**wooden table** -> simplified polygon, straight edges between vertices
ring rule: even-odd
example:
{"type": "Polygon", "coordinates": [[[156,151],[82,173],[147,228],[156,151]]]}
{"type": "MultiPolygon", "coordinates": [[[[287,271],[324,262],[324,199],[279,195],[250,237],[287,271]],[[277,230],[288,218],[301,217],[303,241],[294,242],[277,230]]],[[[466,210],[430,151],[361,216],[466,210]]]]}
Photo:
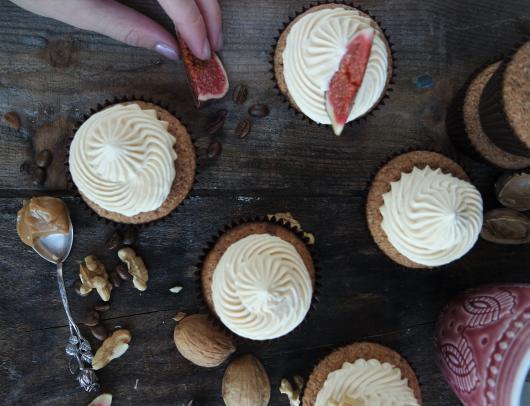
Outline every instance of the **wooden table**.
{"type": "MultiPolygon", "coordinates": [[[[293,117],[274,90],[269,65],[271,46],[285,19],[303,6],[305,1],[222,1],[225,41],[223,57],[232,85],[247,83],[250,97],[245,107],[235,106],[230,98],[199,111],[193,107],[181,65],[161,59],[153,52],[125,46],[110,39],[29,14],[4,0],[0,2],[0,113],[15,110],[23,117],[20,132],[0,125],[0,350],[0,403],[12,405],[84,405],[94,396],[81,391],[68,372],[64,347],[68,332],[53,268],[20,242],[15,232],[15,218],[24,198],[46,194],[62,197],[70,207],[75,225],[75,245],[64,272],[73,312],[77,319],[98,300],[95,293],[86,299],[75,295],[72,285],[78,276],[79,263],[87,254],[96,254],[110,266],[118,262],[115,254],[103,246],[113,229],[89,214],[65,187],[63,145],[75,121],[96,104],[114,96],[137,94],[154,98],[172,106],[189,125],[202,151],[209,143],[203,124],[221,106],[230,111],[222,137],[223,155],[203,166],[190,200],[169,219],[142,232],[137,245],[150,269],[149,289],[141,294],[129,284],[112,292],[112,309],[103,315],[105,326],[126,325],[134,336],[129,352],[98,373],[105,389],[114,394],[115,405],[183,405],[193,398],[197,405],[221,405],[221,382],[225,366],[203,370],[182,358],[173,344],[174,313],[200,311],[196,288],[195,264],[210,236],[232,220],[251,215],[291,211],[316,238],[322,276],[319,305],[301,329],[286,338],[268,344],[242,344],[238,351],[255,353],[263,362],[272,382],[272,406],[289,404],[278,392],[280,379],[297,374],[307,377],[314,365],[336,347],[360,340],[376,341],[396,349],[410,361],[421,381],[426,405],[458,405],[436,366],[432,339],[434,322],[443,305],[457,293],[469,287],[492,282],[530,282],[528,247],[494,245],[481,240],[465,258],[439,270],[405,270],[389,261],[375,246],[366,228],[363,203],[368,183],[379,164],[396,152],[415,146],[438,149],[459,156],[445,134],[444,115],[450,99],[474,69],[501,53],[530,32],[530,2],[518,0],[368,0],[361,5],[378,17],[395,43],[398,67],[395,89],[386,105],[367,121],[346,130],[340,139],[328,130],[293,117]],[[47,145],[56,154],[46,187],[34,187],[29,177],[19,172],[20,164],[47,145]],[[236,138],[232,131],[250,103],[265,102],[272,108],[269,118],[253,119],[251,134],[245,139],[236,138]],[[178,283],[185,288],[179,295],[171,294],[168,289],[178,283]]],[[[499,172],[463,157],[463,161],[484,196],[486,208],[497,207],[492,186],[499,172]]],[[[172,25],[154,1],[127,1],[168,27],[172,25]]]]}

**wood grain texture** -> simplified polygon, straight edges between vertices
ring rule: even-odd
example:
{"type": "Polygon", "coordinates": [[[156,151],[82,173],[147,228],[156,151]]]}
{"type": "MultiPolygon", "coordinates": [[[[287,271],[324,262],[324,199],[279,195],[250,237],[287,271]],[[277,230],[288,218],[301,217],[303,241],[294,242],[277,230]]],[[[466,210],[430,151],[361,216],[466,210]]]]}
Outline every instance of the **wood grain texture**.
{"type": "MultiPolygon", "coordinates": [[[[358,340],[372,340],[392,347],[408,359],[419,376],[426,405],[450,406],[458,403],[435,366],[432,341],[433,323],[444,304],[455,294],[471,286],[494,282],[529,282],[530,251],[523,247],[498,246],[481,240],[465,258],[439,270],[416,271],[402,269],[380,253],[369,235],[364,216],[365,189],[379,165],[397,152],[414,146],[441,150],[460,159],[483,194],[487,208],[497,207],[492,190],[498,171],[459,155],[445,135],[444,116],[450,99],[472,71],[530,33],[530,3],[517,0],[445,0],[366,0],[360,4],[379,19],[395,44],[398,70],[393,93],[385,106],[367,121],[347,129],[341,138],[334,137],[328,128],[315,126],[292,115],[276,94],[269,74],[271,45],[283,23],[307,2],[300,0],[270,1],[222,0],[225,46],[222,56],[233,86],[242,82],[249,87],[249,97],[244,106],[234,105],[230,97],[203,110],[195,111],[181,65],[164,60],[151,51],[128,47],[107,38],[26,13],[5,0],[0,0],[0,114],[14,110],[23,118],[19,133],[0,123],[0,286],[5,287],[0,298],[0,403],[12,405],[56,405],[87,404],[93,396],[81,392],[66,369],[66,357],[63,352],[67,330],[52,268],[23,245],[15,235],[15,216],[24,198],[48,193],[65,198],[71,210],[76,232],[75,245],[64,272],[74,315],[78,318],[97,301],[95,294],[83,299],[75,295],[71,287],[77,276],[79,262],[91,252],[101,257],[110,268],[119,261],[103,244],[113,230],[84,210],[65,189],[62,146],[72,127],[90,108],[111,97],[138,94],[169,104],[189,126],[202,152],[209,142],[203,127],[219,107],[230,110],[223,134],[217,136],[223,143],[223,154],[200,168],[199,182],[187,203],[167,220],[142,232],[137,247],[151,271],[148,289],[140,294],[129,282],[113,292],[111,310],[104,314],[105,326],[125,325],[134,335],[129,351],[100,372],[104,387],[114,394],[114,405],[185,404],[193,398],[197,405],[221,405],[221,381],[225,366],[204,370],[185,361],[172,344],[173,317],[178,311],[195,312],[201,307],[195,288],[195,264],[211,234],[241,216],[291,211],[315,237],[322,276],[319,304],[300,330],[283,340],[257,345],[244,344],[237,353],[254,352],[263,362],[272,382],[271,406],[289,404],[277,391],[281,378],[298,374],[307,377],[316,363],[331,350],[358,340]],[[36,189],[29,177],[19,174],[19,165],[44,147],[51,148],[56,156],[46,187],[36,189]],[[252,133],[242,140],[232,132],[251,104],[258,102],[268,103],[272,112],[264,119],[252,119],[252,133]],[[434,85],[422,89],[415,84],[419,75],[429,75],[434,85]],[[177,283],[185,288],[176,296],[168,290],[177,283]]],[[[171,23],[154,1],[131,0],[127,3],[171,28],[171,23]]]]}

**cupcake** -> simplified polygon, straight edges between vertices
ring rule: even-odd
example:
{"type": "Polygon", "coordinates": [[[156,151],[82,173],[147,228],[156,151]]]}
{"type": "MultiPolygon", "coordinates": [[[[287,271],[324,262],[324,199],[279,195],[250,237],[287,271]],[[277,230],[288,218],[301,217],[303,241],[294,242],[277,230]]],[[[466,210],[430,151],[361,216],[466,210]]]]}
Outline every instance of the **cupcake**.
{"type": "Polygon", "coordinates": [[[412,268],[425,268],[445,265],[463,256],[473,247],[479,236],[483,220],[481,194],[471,183],[468,176],[460,165],[441,154],[428,151],[414,151],[399,155],[388,162],[375,175],[369,190],[366,207],[367,222],[371,233],[376,243],[385,254],[400,265],[412,268]]]}
{"type": "Polygon", "coordinates": [[[357,69],[362,67],[364,73],[354,85],[357,90],[351,109],[345,112],[345,121],[350,122],[366,115],[376,107],[383,99],[392,77],[393,61],[390,45],[378,23],[367,14],[349,5],[329,3],[312,7],[295,17],[285,28],[278,39],[274,53],[274,73],[278,88],[295,110],[318,124],[335,124],[336,118],[330,113],[328,91],[336,73],[343,68],[341,60],[353,51],[360,61],[365,55],[367,59],[351,73],[355,76],[357,69]],[[365,41],[356,44],[354,50],[350,45],[360,33],[368,33],[371,37],[371,47],[365,48],[365,41]],[[363,49],[369,53],[361,56],[363,49]]]}
{"type": "Polygon", "coordinates": [[[278,338],[287,334],[296,328],[304,319],[310,308],[315,288],[316,272],[311,253],[300,231],[283,222],[263,219],[254,221],[245,222],[230,228],[220,235],[206,254],[201,266],[200,278],[202,294],[209,311],[219,319],[221,323],[238,336],[253,340],[269,340],[278,338]]]}
{"type": "Polygon", "coordinates": [[[498,69],[501,64],[501,60],[486,67],[473,76],[469,82],[452,103],[450,115],[448,113],[447,125],[448,133],[457,145],[474,157],[481,158],[487,162],[500,168],[507,169],[522,169],[530,166],[530,158],[519,155],[512,154],[503,150],[490,140],[484,131],[481,123],[479,111],[479,102],[484,89],[489,80],[498,69]]]}
{"type": "Polygon", "coordinates": [[[183,124],[168,111],[150,102],[135,100],[110,105],[91,115],[76,131],[70,145],[68,165],[71,179],[84,202],[101,217],[117,223],[144,224],[158,220],[166,216],[186,198],[194,182],[196,165],[195,151],[189,133],[183,124]]]}
{"type": "Polygon", "coordinates": [[[415,406],[422,406],[422,400],[420,387],[417,377],[407,361],[402,358],[399,354],[389,348],[375,343],[362,342],[352,344],[335,351],[322,360],[314,369],[310,376],[305,389],[302,401],[303,406],[359,406],[375,404],[415,406]]]}
{"type": "Polygon", "coordinates": [[[493,74],[486,84],[480,100],[480,119],[485,132],[496,145],[503,150],[512,154],[530,158],[530,45],[530,41],[527,41],[510,56],[503,61],[493,74]]]}

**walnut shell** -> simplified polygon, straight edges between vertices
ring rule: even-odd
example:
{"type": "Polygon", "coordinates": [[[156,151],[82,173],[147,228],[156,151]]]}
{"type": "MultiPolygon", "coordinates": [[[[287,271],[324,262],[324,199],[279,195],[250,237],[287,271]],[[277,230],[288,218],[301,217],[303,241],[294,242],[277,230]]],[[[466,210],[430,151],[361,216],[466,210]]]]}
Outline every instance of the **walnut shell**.
{"type": "Polygon", "coordinates": [[[204,367],[216,367],[225,361],[236,349],[231,336],[225,333],[218,328],[209,320],[207,315],[201,314],[195,314],[186,317],[179,322],[175,328],[174,333],[174,339],[176,347],[183,357],[195,364],[204,367]]]}
{"type": "Polygon", "coordinates": [[[267,373],[259,360],[252,355],[248,354],[240,357],[230,363],[227,368],[224,375],[222,385],[222,395],[226,406],[267,406],[269,402],[271,391],[270,382],[267,373]]]}

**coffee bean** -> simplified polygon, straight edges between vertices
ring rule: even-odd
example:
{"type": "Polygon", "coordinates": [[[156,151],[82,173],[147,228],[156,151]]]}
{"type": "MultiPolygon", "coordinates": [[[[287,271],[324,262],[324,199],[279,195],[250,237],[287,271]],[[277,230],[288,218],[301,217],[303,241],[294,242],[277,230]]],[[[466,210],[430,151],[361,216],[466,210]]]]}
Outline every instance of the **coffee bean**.
{"type": "Polygon", "coordinates": [[[16,112],[12,111],[4,114],[3,118],[4,120],[9,126],[18,131],[20,129],[21,125],[21,120],[19,116],[16,112]]]}
{"type": "Polygon", "coordinates": [[[90,327],[97,326],[95,325],[99,324],[100,317],[98,312],[94,310],[90,310],[85,316],[83,320],[83,324],[90,327]]]}
{"type": "Polygon", "coordinates": [[[111,282],[113,286],[117,288],[120,287],[122,280],[119,275],[115,272],[110,272],[109,277],[111,282]]]}
{"type": "Polygon", "coordinates": [[[99,324],[96,325],[90,328],[90,330],[92,334],[97,340],[102,341],[106,339],[108,335],[108,333],[106,329],[103,325],[99,324]]]}
{"type": "Polygon", "coordinates": [[[35,162],[38,167],[45,168],[49,167],[53,159],[53,156],[49,149],[44,149],[38,153],[35,159],[35,162]]]}
{"type": "Polygon", "coordinates": [[[122,264],[120,264],[116,266],[115,271],[122,280],[128,280],[130,279],[130,275],[126,266],[122,264]]]}
{"type": "Polygon", "coordinates": [[[109,310],[110,310],[110,303],[106,302],[102,302],[102,303],[97,304],[94,306],[94,310],[95,310],[98,312],[105,312],[109,310]]]}
{"type": "Polygon", "coordinates": [[[35,167],[32,171],[33,184],[37,186],[43,185],[45,182],[47,177],[47,173],[45,169],[39,167],[35,167]]]}
{"type": "Polygon", "coordinates": [[[81,279],[80,281],[78,278],[74,284],[74,289],[77,294],[83,297],[88,296],[89,293],[84,294],[82,293],[81,293],[80,289],[82,285],[81,279]]]}
{"type": "Polygon", "coordinates": [[[248,88],[244,85],[240,84],[235,87],[233,93],[233,99],[234,103],[239,104],[243,104],[246,100],[248,96],[248,88]]]}
{"type": "Polygon", "coordinates": [[[242,119],[238,124],[235,129],[235,134],[240,138],[245,138],[249,133],[251,128],[251,124],[250,120],[246,119],[242,119]]]}
{"type": "Polygon", "coordinates": [[[122,242],[122,237],[121,233],[117,230],[113,232],[113,233],[106,242],[105,245],[107,249],[111,250],[115,250],[119,247],[122,242]]]}
{"type": "Polygon", "coordinates": [[[216,158],[221,154],[222,150],[222,144],[218,141],[212,141],[208,147],[207,152],[207,154],[208,158],[212,159],[216,158]]]}
{"type": "Polygon", "coordinates": [[[123,239],[122,243],[125,245],[133,245],[136,241],[138,233],[137,229],[132,226],[128,226],[123,233],[123,239]]]}
{"type": "Polygon", "coordinates": [[[260,118],[265,117],[269,114],[269,107],[265,104],[256,104],[251,106],[250,106],[248,110],[249,115],[260,118]]]}
{"type": "Polygon", "coordinates": [[[224,126],[226,115],[227,117],[228,111],[225,109],[219,109],[214,118],[210,121],[206,127],[206,131],[209,136],[213,135],[221,131],[224,126]]]}

